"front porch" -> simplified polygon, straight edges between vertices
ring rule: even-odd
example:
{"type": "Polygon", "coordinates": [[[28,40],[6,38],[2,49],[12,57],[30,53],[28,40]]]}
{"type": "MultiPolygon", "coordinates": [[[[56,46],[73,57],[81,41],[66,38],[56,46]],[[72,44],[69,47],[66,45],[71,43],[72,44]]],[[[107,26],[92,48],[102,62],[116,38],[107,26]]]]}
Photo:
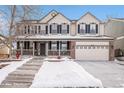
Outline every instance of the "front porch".
{"type": "Polygon", "coordinates": [[[18,52],[22,55],[26,55],[41,56],[71,56],[73,51],[74,51],[74,46],[72,47],[73,42],[71,41],[17,41],[17,50],[16,48],[15,53],[18,52]]]}

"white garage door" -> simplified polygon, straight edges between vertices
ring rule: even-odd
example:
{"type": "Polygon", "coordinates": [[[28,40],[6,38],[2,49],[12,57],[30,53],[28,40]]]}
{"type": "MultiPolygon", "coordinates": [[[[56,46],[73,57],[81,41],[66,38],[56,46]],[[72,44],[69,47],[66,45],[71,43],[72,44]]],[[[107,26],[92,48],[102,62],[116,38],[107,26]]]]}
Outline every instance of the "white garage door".
{"type": "Polygon", "coordinates": [[[77,60],[109,60],[109,42],[76,42],[75,57],[77,60]]]}

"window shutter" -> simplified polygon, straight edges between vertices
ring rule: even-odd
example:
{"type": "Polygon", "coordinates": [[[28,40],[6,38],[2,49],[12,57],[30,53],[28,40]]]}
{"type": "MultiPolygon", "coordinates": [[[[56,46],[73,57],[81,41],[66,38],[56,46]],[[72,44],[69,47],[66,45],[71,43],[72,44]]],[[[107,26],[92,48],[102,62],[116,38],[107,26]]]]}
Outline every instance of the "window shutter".
{"type": "Polygon", "coordinates": [[[80,25],[78,23],[78,33],[80,33],[80,25]]]}
{"type": "Polygon", "coordinates": [[[46,26],[46,34],[48,34],[48,26],[46,26]]]}
{"type": "Polygon", "coordinates": [[[62,30],[62,25],[58,25],[60,26],[60,30],[59,28],[60,31],[60,35],[62,30]]]}
{"type": "Polygon", "coordinates": [[[50,25],[50,32],[51,34],[52,25],[50,25]]]}
{"type": "Polygon", "coordinates": [[[68,40],[67,42],[67,49],[68,51],[70,47],[69,42],[68,40]]]}
{"type": "Polygon", "coordinates": [[[88,33],[92,32],[90,30],[90,23],[88,26],[88,33]]]}
{"type": "Polygon", "coordinates": [[[59,41],[57,41],[57,50],[59,50],[59,41]]]}
{"type": "Polygon", "coordinates": [[[59,28],[60,28],[58,24],[57,27],[57,33],[61,32],[60,31],[59,28]]]}
{"type": "Polygon", "coordinates": [[[39,26],[39,33],[38,34],[42,33],[41,32],[40,29],[41,31],[41,26],[39,26]]]}
{"type": "Polygon", "coordinates": [[[98,33],[98,24],[96,24],[96,33],[98,33]]]}
{"type": "Polygon", "coordinates": [[[17,49],[20,49],[20,42],[18,40],[17,45],[17,49]]]}
{"type": "Polygon", "coordinates": [[[67,25],[67,33],[69,33],[69,25],[67,25]]]}
{"type": "Polygon", "coordinates": [[[85,27],[86,29],[86,33],[88,33],[88,27],[87,23],[85,27]]]}
{"type": "Polygon", "coordinates": [[[51,50],[51,40],[49,43],[49,50],[51,50]]]}
{"type": "Polygon", "coordinates": [[[26,34],[26,31],[27,29],[25,25],[25,29],[24,32],[25,30],[24,34],[26,34]]]}

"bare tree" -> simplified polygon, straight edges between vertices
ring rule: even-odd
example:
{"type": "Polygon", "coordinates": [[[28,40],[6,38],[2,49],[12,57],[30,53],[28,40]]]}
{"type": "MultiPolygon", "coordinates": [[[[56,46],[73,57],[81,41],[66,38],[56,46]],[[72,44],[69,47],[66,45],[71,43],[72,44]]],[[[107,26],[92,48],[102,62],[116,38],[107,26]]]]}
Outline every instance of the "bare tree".
{"type": "Polygon", "coordinates": [[[0,14],[1,14],[5,17],[6,23],[6,27],[8,31],[8,39],[7,39],[10,49],[10,56],[11,58],[12,50],[12,42],[14,38],[13,38],[15,35],[16,28],[16,24],[21,21],[33,19],[38,17],[37,16],[41,15],[41,11],[38,11],[39,7],[39,6],[24,5],[19,6],[17,5],[12,5],[10,6],[5,6],[6,8],[7,10],[8,8],[7,12],[2,10],[0,10],[0,14]]]}

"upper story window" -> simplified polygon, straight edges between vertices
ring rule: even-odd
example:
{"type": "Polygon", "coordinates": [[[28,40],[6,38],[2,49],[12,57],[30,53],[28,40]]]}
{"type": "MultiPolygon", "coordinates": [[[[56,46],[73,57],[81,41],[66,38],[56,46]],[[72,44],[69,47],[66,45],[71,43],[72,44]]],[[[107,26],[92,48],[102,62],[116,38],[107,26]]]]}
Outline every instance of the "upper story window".
{"type": "Polygon", "coordinates": [[[80,23],[82,24],[78,24],[78,33],[83,34],[85,34],[86,30],[86,24],[84,23],[80,23]]]}
{"type": "Polygon", "coordinates": [[[61,34],[65,34],[69,33],[69,25],[65,23],[64,23],[60,25],[60,32],[61,34]]]}
{"type": "Polygon", "coordinates": [[[58,24],[56,23],[52,23],[50,26],[50,33],[55,34],[59,33],[58,32],[58,24]]]}
{"type": "Polygon", "coordinates": [[[59,25],[56,23],[52,23],[50,26],[50,33],[53,34],[65,34],[69,33],[69,25],[65,23],[63,23],[60,25],[59,25]]]}
{"type": "Polygon", "coordinates": [[[87,24],[83,23],[79,24],[78,25],[78,33],[81,34],[97,34],[98,32],[98,24],[94,23],[87,24]]]}
{"type": "Polygon", "coordinates": [[[37,34],[37,26],[35,26],[35,28],[34,33],[37,34]]]}
{"type": "Polygon", "coordinates": [[[91,23],[90,26],[90,33],[95,34],[99,33],[98,32],[98,25],[94,23],[91,23]]]}
{"type": "Polygon", "coordinates": [[[28,29],[27,33],[30,34],[30,26],[28,24],[28,29]]]}

